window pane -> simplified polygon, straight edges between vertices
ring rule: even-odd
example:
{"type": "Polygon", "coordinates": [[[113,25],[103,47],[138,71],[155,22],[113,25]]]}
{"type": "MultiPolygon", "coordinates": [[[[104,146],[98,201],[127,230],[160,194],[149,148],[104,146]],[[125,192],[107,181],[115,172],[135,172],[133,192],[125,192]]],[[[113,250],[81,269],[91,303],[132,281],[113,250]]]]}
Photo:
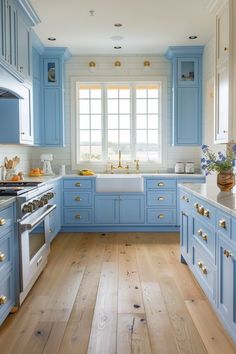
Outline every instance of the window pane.
{"type": "Polygon", "coordinates": [[[148,133],[148,144],[157,144],[158,142],[158,132],[155,130],[149,130],[148,133]]]}
{"type": "Polygon", "coordinates": [[[91,113],[94,114],[101,114],[101,100],[91,100],[91,113]]]}
{"type": "Polygon", "coordinates": [[[158,129],[158,116],[156,115],[148,115],[148,128],[151,129],[158,129]]]}
{"type": "Polygon", "coordinates": [[[125,143],[130,143],[130,130],[121,130],[120,133],[120,144],[125,143]]]}
{"type": "Polygon", "coordinates": [[[138,145],[137,144],[136,157],[136,158],[142,161],[146,161],[147,159],[147,154],[143,145],[142,146],[138,145]]]}
{"type": "Polygon", "coordinates": [[[119,111],[122,115],[123,112],[124,114],[126,113],[130,113],[130,100],[126,99],[123,99],[119,101],[119,111]]]}
{"type": "Polygon", "coordinates": [[[137,144],[143,143],[146,144],[147,142],[147,131],[145,130],[137,130],[136,134],[137,144]]]}
{"type": "Polygon", "coordinates": [[[80,130],[80,144],[83,145],[89,145],[90,143],[90,131],[88,130],[80,130]]]}
{"type": "Polygon", "coordinates": [[[160,156],[159,158],[160,155],[159,152],[155,151],[148,151],[148,159],[152,161],[154,161],[159,160],[160,156]]]}
{"type": "Polygon", "coordinates": [[[90,125],[90,119],[89,117],[91,116],[87,115],[80,115],[80,129],[89,129],[90,125]]]}
{"type": "Polygon", "coordinates": [[[89,94],[91,94],[91,98],[101,98],[101,89],[91,89],[91,93],[89,94]]]}
{"type": "Polygon", "coordinates": [[[128,89],[120,89],[119,93],[119,97],[122,98],[130,98],[130,90],[128,89]]]}
{"type": "Polygon", "coordinates": [[[120,115],[120,129],[129,129],[130,127],[130,116],[128,115],[120,115]]]}
{"type": "Polygon", "coordinates": [[[90,159],[93,161],[96,161],[101,160],[102,156],[102,151],[101,146],[91,146],[91,155],[90,159]]]}
{"type": "Polygon", "coordinates": [[[136,97],[139,98],[146,98],[147,96],[147,90],[145,89],[136,89],[136,97]]]}
{"type": "Polygon", "coordinates": [[[151,99],[149,100],[148,101],[148,113],[158,113],[158,99],[151,99]]]}
{"type": "Polygon", "coordinates": [[[148,89],[148,98],[158,98],[159,96],[159,90],[156,88],[150,88],[152,89],[148,89]]]}
{"type": "Polygon", "coordinates": [[[91,113],[89,111],[89,100],[83,100],[85,99],[79,101],[79,110],[80,114],[87,114],[91,113]]]}
{"type": "Polygon", "coordinates": [[[91,118],[91,129],[101,129],[101,115],[92,115],[91,118]]]}
{"type": "Polygon", "coordinates": [[[108,144],[113,144],[114,142],[117,146],[118,144],[118,131],[109,130],[108,133],[108,144]]]}
{"type": "Polygon", "coordinates": [[[109,99],[108,102],[108,113],[118,113],[118,100],[109,99]]]}
{"type": "Polygon", "coordinates": [[[94,145],[101,145],[101,131],[99,130],[91,130],[91,144],[94,145]]]}
{"type": "Polygon", "coordinates": [[[137,119],[136,124],[137,129],[143,129],[147,128],[147,116],[145,115],[137,115],[137,119]]]}
{"type": "Polygon", "coordinates": [[[85,161],[89,161],[90,159],[90,147],[88,146],[80,146],[80,160],[85,161]]]}
{"type": "MultiPolygon", "coordinates": [[[[130,148],[130,144],[120,144],[120,147],[119,147],[122,153],[122,161],[127,160],[130,160],[131,159],[130,148]]],[[[124,165],[123,162],[122,163],[122,165],[124,165]]]]}
{"type": "Polygon", "coordinates": [[[118,115],[109,115],[108,118],[108,129],[118,129],[118,115]]]}
{"type": "Polygon", "coordinates": [[[89,98],[89,89],[80,89],[79,92],[79,97],[80,99],[85,98],[89,98]]]}
{"type": "Polygon", "coordinates": [[[118,89],[108,89],[107,92],[107,97],[110,98],[118,98],[118,89]]]}
{"type": "Polygon", "coordinates": [[[143,99],[138,99],[136,103],[136,110],[137,114],[147,113],[147,100],[143,99]]]}

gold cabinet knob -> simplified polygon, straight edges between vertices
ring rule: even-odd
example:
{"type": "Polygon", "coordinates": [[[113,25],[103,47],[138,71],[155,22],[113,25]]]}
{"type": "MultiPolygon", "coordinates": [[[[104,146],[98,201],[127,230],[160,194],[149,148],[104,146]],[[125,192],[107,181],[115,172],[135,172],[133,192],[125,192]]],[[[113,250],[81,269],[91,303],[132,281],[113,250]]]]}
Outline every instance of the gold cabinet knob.
{"type": "Polygon", "coordinates": [[[160,182],[156,185],[161,187],[166,185],[165,184],[164,182],[160,182]]]}
{"type": "Polygon", "coordinates": [[[228,258],[233,256],[232,252],[229,251],[225,249],[224,251],[224,255],[228,258]]]}
{"type": "Polygon", "coordinates": [[[75,196],[75,201],[81,202],[80,201],[82,200],[81,197],[77,196],[76,198],[75,196]]]}
{"type": "Polygon", "coordinates": [[[195,202],[197,203],[194,203],[194,206],[197,210],[199,207],[199,203],[195,202]]]}
{"type": "Polygon", "coordinates": [[[199,206],[198,209],[198,213],[202,215],[204,215],[204,211],[205,211],[203,206],[199,206]]]}
{"type": "Polygon", "coordinates": [[[0,226],[2,226],[6,224],[6,220],[3,218],[1,218],[0,221],[0,226]]]}
{"type": "Polygon", "coordinates": [[[5,254],[1,252],[0,253],[0,262],[3,262],[6,258],[5,254]]]}
{"type": "Polygon", "coordinates": [[[182,200],[186,201],[188,203],[189,202],[189,198],[184,195],[182,196],[182,200]]]}
{"type": "Polygon", "coordinates": [[[166,199],[162,196],[161,196],[157,198],[159,201],[164,201],[166,199]]]}
{"type": "Polygon", "coordinates": [[[221,221],[220,219],[218,223],[219,227],[226,229],[226,221],[224,219],[221,219],[221,221]]]}
{"type": "Polygon", "coordinates": [[[6,304],[8,299],[7,298],[5,295],[1,295],[0,298],[0,305],[2,305],[6,304]]]}
{"type": "Polygon", "coordinates": [[[203,267],[203,262],[202,261],[198,261],[198,265],[200,269],[201,268],[203,267]]]}
{"type": "Polygon", "coordinates": [[[204,216],[209,218],[210,214],[209,210],[206,210],[205,208],[204,212],[204,216]]]}
{"type": "Polygon", "coordinates": [[[199,229],[198,231],[198,235],[201,236],[202,236],[203,232],[202,229],[199,229]]]}
{"type": "Polygon", "coordinates": [[[202,269],[202,273],[205,274],[207,274],[207,269],[204,265],[201,269],[202,269]]]}
{"type": "Polygon", "coordinates": [[[226,47],[224,47],[224,51],[227,51],[229,49],[226,47]]]}
{"type": "Polygon", "coordinates": [[[50,233],[52,233],[52,229],[50,227],[48,231],[50,233]]]}
{"type": "Polygon", "coordinates": [[[208,240],[208,238],[207,234],[203,234],[202,237],[203,240],[206,241],[208,240]]]}
{"type": "Polygon", "coordinates": [[[164,219],[165,218],[165,214],[159,214],[158,217],[158,219],[164,219]]]}
{"type": "Polygon", "coordinates": [[[81,183],[80,182],[76,182],[75,185],[77,187],[81,187],[81,183]]]}
{"type": "Polygon", "coordinates": [[[78,215],[75,215],[76,220],[77,219],[81,219],[82,218],[80,214],[76,214],[78,215]]]}

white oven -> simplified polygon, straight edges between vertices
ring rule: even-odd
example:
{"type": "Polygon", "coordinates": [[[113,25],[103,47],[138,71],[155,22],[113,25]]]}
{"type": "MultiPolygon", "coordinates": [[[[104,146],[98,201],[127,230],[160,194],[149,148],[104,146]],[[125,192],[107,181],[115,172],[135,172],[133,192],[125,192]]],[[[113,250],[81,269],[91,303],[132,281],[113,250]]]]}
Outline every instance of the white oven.
{"type": "Polygon", "coordinates": [[[49,228],[49,215],[56,207],[56,205],[51,205],[47,204],[42,207],[19,222],[20,251],[20,305],[23,301],[36,280],[42,271],[46,264],[48,255],[50,251],[49,228]]]}

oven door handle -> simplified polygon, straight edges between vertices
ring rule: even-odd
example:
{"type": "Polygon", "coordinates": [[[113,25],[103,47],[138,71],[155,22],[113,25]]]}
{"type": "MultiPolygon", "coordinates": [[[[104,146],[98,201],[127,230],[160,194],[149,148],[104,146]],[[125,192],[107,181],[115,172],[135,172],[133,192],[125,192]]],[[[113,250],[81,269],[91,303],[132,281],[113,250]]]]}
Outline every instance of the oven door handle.
{"type": "Polygon", "coordinates": [[[31,230],[38,224],[44,220],[47,215],[51,213],[56,207],[56,204],[48,206],[48,209],[42,214],[33,222],[29,224],[21,223],[20,221],[20,227],[21,231],[30,230],[31,230]]]}

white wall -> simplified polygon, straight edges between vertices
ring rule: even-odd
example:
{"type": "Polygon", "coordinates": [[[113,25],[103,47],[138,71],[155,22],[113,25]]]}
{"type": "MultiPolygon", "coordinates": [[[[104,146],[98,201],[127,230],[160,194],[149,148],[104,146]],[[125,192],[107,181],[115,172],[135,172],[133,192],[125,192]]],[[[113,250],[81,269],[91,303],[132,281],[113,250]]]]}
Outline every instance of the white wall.
{"type": "MultiPolygon", "coordinates": [[[[91,80],[99,80],[105,77],[114,77],[114,79],[123,77],[124,80],[129,80],[129,77],[144,77],[147,81],[154,77],[165,77],[167,80],[167,125],[167,131],[163,133],[166,134],[165,159],[163,162],[162,170],[173,170],[176,161],[194,161],[196,165],[199,169],[200,147],[172,147],[171,144],[171,63],[162,56],[133,56],[117,57],[111,56],[85,57],[87,56],[79,57],[75,56],[70,59],[66,65],[65,94],[65,117],[66,139],[66,148],[54,148],[50,149],[40,148],[32,148],[32,163],[35,167],[39,165],[39,155],[47,151],[53,153],[54,156],[53,167],[56,173],[58,171],[60,164],[66,164],[68,173],[71,169],[71,118],[70,107],[71,103],[70,98],[70,82],[71,78],[77,76],[83,78],[87,77],[91,80]],[[96,69],[95,73],[90,73],[88,63],[92,60],[96,62],[96,69]],[[144,72],[143,64],[144,60],[149,60],[151,64],[149,72],[144,72]],[[115,70],[114,63],[116,60],[120,60],[122,64],[120,71],[115,70]]],[[[153,171],[155,170],[155,166],[153,166],[153,171]]]]}
{"type": "Polygon", "coordinates": [[[9,159],[11,159],[17,155],[20,159],[20,162],[16,169],[19,173],[21,170],[24,174],[28,174],[31,164],[31,159],[32,155],[31,152],[31,148],[29,147],[17,145],[1,145],[0,143],[0,166],[4,165],[4,158],[6,157],[9,159]]]}

